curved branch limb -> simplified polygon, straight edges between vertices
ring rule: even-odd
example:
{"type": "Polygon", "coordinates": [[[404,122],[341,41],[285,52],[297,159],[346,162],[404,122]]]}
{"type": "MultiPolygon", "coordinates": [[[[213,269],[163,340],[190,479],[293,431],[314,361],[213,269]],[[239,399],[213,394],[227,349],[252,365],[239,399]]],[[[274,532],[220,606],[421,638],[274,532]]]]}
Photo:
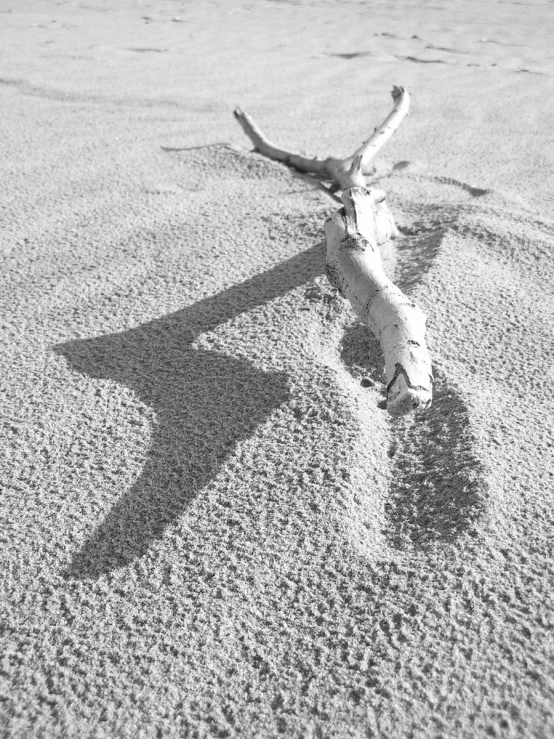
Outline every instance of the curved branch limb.
{"type": "Polygon", "coordinates": [[[384,145],[392,136],[399,126],[404,117],[408,115],[410,103],[410,97],[408,92],[405,87],[393,86],[392,95],[394,103],[393,109],[384,121],[375,129],[373,133],[354,153],[352,157],[353,161],[352,168],[360,172],[364,172],[367,168],[370,162],[384,145]]]}
{"type": "Polygon", "coordinates": [[[390,281],[383,269],[378,246],[395,237],[396,230],[382,191],[353,188],[342,193],[343,208],[326,221],[327,259],[326,272],[329,280],[350,303],[360,320],[367,324],[379,340],[384,354],[387,383],[387,409],[393,415],[401,415],[415,409],[425,409],[431,404],[433,379],[431,365],[425,342],[425,317],[421,310],[390,281]]]}
{"type": "Polygon", "coordinates": [[[293,167],[301,172],[314,174],[322,176],[326,175],[325,166],[325,161],[315,158],[309,158],[277,147],[269,141],[249,115],[237,107],[234,112],[235,117],[258,151],[269,158],[280,161],[293,167]]]}

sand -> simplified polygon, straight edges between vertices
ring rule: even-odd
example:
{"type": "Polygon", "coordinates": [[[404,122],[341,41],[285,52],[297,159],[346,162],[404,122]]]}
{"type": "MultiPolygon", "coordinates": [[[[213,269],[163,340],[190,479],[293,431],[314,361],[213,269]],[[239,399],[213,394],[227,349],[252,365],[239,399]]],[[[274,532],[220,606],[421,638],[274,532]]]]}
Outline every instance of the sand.
{"type": "Polygon", "coordinates": [[[468,738],[554,736],[553,308],[554,60],[550,6],[541,2],[345,2],[327,0],[202,2],[1,1],[0,23],[2,492],[2,623],[0,728],[2,737],[297,737],[468,738]],[[403,235],[383,253],[389,273],[428,315],[428,337],[437,379],[432,411],[395,421],[384,410],[383,363],[378,344],[324,278],[323,220],[338,204],[313,181],[255,153],[231,114],[238,103],[282,146],[320,156],[349,154],[389,112],[391,85],[404,85],[412,92],[412,112],[377,159],[369,183],[383,189],[403,235]]]}

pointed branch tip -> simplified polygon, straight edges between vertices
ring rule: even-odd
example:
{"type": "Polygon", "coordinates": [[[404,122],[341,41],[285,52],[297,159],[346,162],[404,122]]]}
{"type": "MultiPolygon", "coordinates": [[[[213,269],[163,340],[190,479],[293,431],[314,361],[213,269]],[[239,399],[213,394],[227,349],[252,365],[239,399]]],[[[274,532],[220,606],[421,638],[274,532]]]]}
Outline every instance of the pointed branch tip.
{"type": "Polygon", "coordinates": [[[395,101],[405,93],[405,88],[401,86],[393,85],[393,88],[391,93],[393,100],[394,101],[395,101]]]}

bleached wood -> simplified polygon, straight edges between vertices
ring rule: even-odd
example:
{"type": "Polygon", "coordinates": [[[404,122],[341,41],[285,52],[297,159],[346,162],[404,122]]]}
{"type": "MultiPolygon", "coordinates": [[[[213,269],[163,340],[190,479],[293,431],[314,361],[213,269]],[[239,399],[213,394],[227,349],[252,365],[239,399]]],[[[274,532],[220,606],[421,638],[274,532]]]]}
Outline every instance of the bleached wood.
{"type": "Polygon", "coordinates": [[[351,304],[359,319],[368,325],[379,340],[384,354],[387,383],[387,409],[393,415],[400,415],[416,409],[425,409],[431,404],[433,379],[431,365],[425,341],[425,317],[421,310],[391,282],[384,271],[378,247],[396,235],[396,227],[386,204],[384,192],[374,189],[352,188],[342,193],[344,207],[326,221],[327,259],[326,272],[329,280],[351,304]]]}
{"type": "Polygon", "coordinates": [[[395,132],[403,119],[409,113],[410,99],[408,92],[405,88],[397,86],[393,86],[392,95],[394,103],[393,109],[384,121],[377,127],[372,135],[356,151],[353,156],[354,161],[353,167],[362,172],[366,171],[370,162],[384,145],[392,136],[395,132]]]}
{"type": "Polygon", "coordinates": [[[409,111],[409,93],[405,88],[394,86],[392,92],[394,103],[392,111],[383,122],[352,156],[344,158],[329,157],[325,159],[307,157],[281,148],[270,142],[250,116],[239,108],[235,108],[234,115],[237,120],[258,151],[269,158],[285,163],[301,172],[313,174],[331,180],[336,188],[343,190],[353,187],[365,187],[364,171],[367,171],[370,161],[390,138],[409,111]]]}
{"type": "Polygon", "coordinates": [[[425,317],[418,307],[394,285],[384,272],[378,247],[398,234],[385,200],[385,194],[379,190],[366,190],[364,173],[368,172],[371,161],[393,134],[409,111],[410,97],[406,88],[394,86],[392,92],[394,106],[389,115],[367,140],[349,158],[311,158],[282,149],[270,142],[250,117],[239,108],[233,113],[258,151],[271,159],[283,162],[302,172],[332,181],[334,189],[341,189],[344,207],[326,221],[327,261],[326,271],[329,280],[352,305],[360,320],[367,324],[379,339],[384,354],[387,383],[387,408],[392,415],[400,415],[415,409],[426,409],[431,403],[433,382],[431,364],[425,342],[425,317]]]}
{"type": "Polygon", "coordinates": [[[311,158],[282,149],[271,143],[249,115],[237,107],[234,112],[235,117],[258,151],[269,158],[283,162],[302,172],[323,175],[325,174],[325,160],[321,160],[316,158],[311,158]]]}

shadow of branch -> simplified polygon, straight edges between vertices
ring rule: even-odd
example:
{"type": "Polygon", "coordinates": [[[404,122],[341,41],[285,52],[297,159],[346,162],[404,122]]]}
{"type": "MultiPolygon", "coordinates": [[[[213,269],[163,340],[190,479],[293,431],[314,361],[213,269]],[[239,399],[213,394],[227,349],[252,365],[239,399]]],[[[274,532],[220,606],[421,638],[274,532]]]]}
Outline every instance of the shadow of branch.
{"type": "Polygon", "coordinates": [[[266,418],[290,397],[286,373],[259,371],[247,361],[209,351],[200,351],[191,346],[195,336],[275,298],[312,279],[323,271],[324,257],[322,245],[318,245],[250,279],[174,313],[123,332],[59,344],[53,350],[65,358],[72,369],[93,378],[110,379],[131,389],[142,402],[154,409],[157,419],[146,463],[139,479],[118,501],[76,555],[66,574],[75,577],[94,577],[125,565],[146,553],[154,541],[160,539],[169,525],[180,516],[197,493],[213,478],[239,441],[249,438],[266,418]]]}

